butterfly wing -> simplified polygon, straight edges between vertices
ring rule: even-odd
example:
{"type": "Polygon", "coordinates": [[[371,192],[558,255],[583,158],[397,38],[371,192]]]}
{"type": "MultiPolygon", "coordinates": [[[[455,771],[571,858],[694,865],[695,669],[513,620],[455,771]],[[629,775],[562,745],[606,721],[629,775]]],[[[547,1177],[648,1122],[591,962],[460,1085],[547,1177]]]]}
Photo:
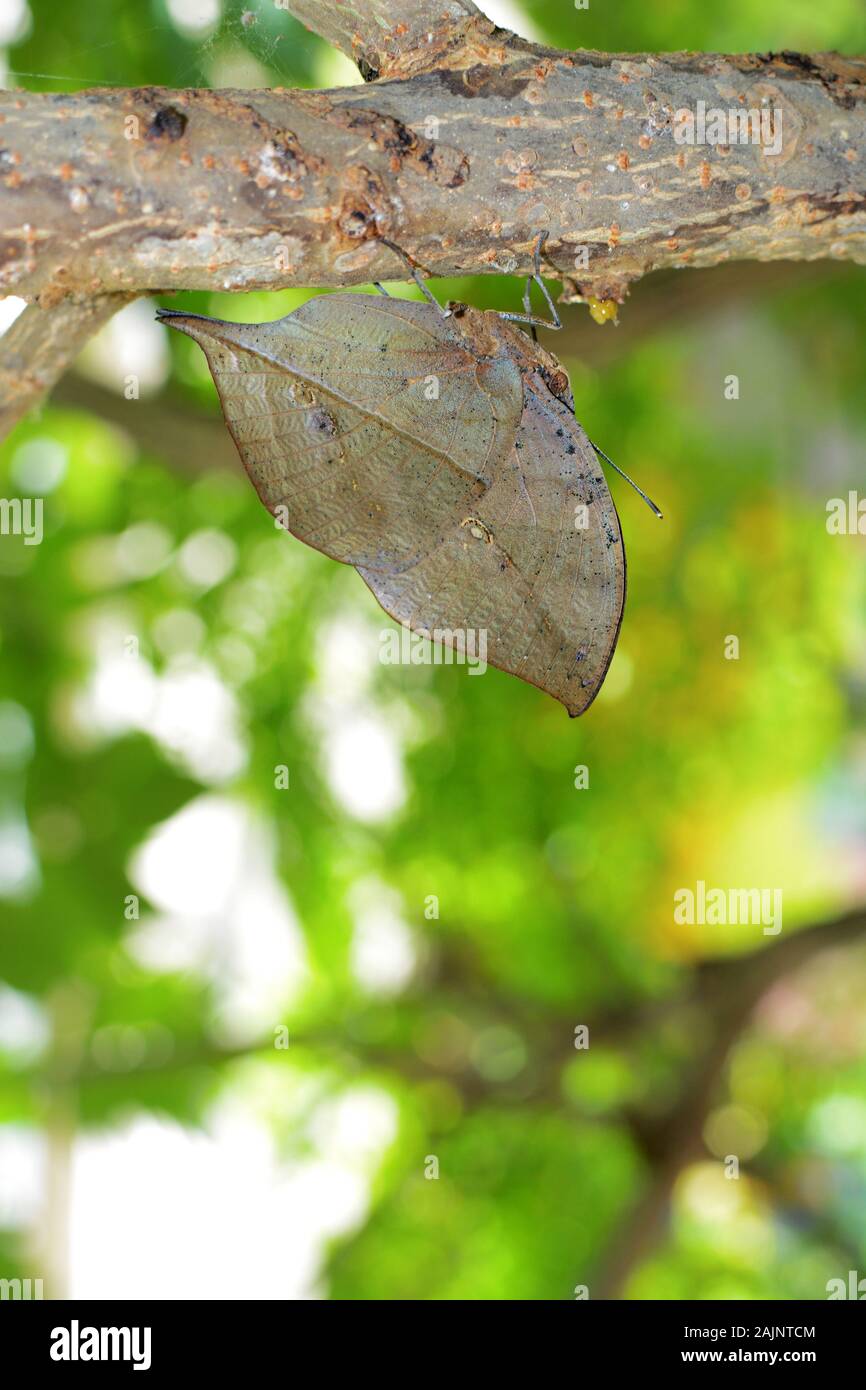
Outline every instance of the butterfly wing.
{"type": "Polygon", "coordinates": [[[487,661],[536,685],[560,700],[574,717],[585,710],[597,694],[612,658],[624,609],[626,577],[625,556],[618,516],[593,448],[570,409],[550,392],[540,373],[524,374],[525,395],[520,425],[509,453],[491,488],[475,506],[471,523],[452,530],[438,547],[416,565],[389,579],[362,567],[360,573],[388,613],[411,627],[445,631],[486,630],[487,661]]]}
{"type": "Polygon", "coordinates": [[[282,518],[293,535],[335,559],[390,575],[417,563],[441,545],[476,497],[488,489],[515,435],[523,396],[518,370],[504,357],[480,365],[455,327],[429,305],[371,296],[336,294],[318,297],[280,321],[258,325],[233,324],[186,314],[165,314],[170,323],[198,341],[205,352],[220,395],[225,417],[245,466],[266,508],[282,518]]]}
{"type": "Polygon", "coordinates": [[[468,632],[485,632],[488,661],[550,692],[573,714],[582,713],[597,693],[613,653],[624,603],[625,564],[618,518],[592,447],[565,400],[552,394],[534,360],[528,338],[476,310],[448,320],[427,304],[337,293],[317,298],[275,324],[239,325],[182,314],[165,316],[204,347],[238,451],[263,502],[273,512],[286,508],[285,524],[298,538],[336,559],[355,566],[387,613],[411,628],[458,646],[468,632]]]}

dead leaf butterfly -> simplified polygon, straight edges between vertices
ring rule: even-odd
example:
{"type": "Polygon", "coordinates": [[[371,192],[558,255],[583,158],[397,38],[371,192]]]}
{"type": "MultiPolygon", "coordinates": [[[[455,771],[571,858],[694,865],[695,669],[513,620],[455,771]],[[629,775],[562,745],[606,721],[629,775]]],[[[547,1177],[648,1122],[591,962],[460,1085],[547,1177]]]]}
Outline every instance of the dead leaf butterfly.
{"type": "Polygon", "coordinates": [[[601,686],[616,645],[625,601],[626,567],[620,522],[593,446],[575,416],[568,375],[555,357],[506,320],[538,321],[523,316],[359,294],[335,293],[312,299],[287,317],[265,324],[237,324],[186,313],[160,311],[160,318],[197,341],[206,355],[240,457],[264,505],[299,539],[335,560],[355,567],[387,614],[410,629],[454,643],[466,632],[486,632],[487,661],[555,696],[574,717],[586,710],[601,686]]]}

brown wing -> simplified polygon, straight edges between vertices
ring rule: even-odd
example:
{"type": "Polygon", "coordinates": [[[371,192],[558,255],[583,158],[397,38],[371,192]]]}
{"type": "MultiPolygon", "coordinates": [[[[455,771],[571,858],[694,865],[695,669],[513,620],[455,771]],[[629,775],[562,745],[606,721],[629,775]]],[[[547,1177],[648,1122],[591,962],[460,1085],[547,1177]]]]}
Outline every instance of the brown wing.
{"type": "Polygon", "coordinates": [[[231,431],[257,492],[272,513],[284,506],[292,534],[337,560],[355,565],[387,613],[419,632],[449,634],[486,631],[488,661],[552,693],[573,715],[583,712],[598,690],[613,652],[624,603],[625,565],[618,519],[594,452],[569,408],[550,392],[534,363],[529,340],[477,311],[447,320],[428,304],[343,294],[317,298],[283,320],[263,325],[239,325],[187,315],[167,314],[170,323],[197,339],[206,353],[231,431]],[[582,527],[574,509],[585,506],[582,527]]]}
{"type": "Polygon", "coordinates": [[[521,424],[505,465],[472,513],[475,524],[462,525],[418,564],[389,579],[366,567],[359,570],[387,612],[408,626],[432,631],[487,630],[487,661],[546,690],[565,705],[572,716],[582,713],[594,699],[610,664],[619,631],[625,599],[625,557],[618,517],[591,443],[568,407],[548,391],[539,374],[527,378],[521,424]]]}
{"type": "Polygon", "coordinates": [[[493,480],[513,440],[520,415],[522,392],[519,371],[504,355],[480,364],[452,323],[429,305],[371,296],[336,294],[315,298],[281,321],[259,325],[232,324],[191,315],[167,315],[168,321],[198,341],[207,355],[228,424],[251,480],[269,511],[285,508],[287,528],[301,540],[340,561],[393,575],[437,549],[493,480]]]}

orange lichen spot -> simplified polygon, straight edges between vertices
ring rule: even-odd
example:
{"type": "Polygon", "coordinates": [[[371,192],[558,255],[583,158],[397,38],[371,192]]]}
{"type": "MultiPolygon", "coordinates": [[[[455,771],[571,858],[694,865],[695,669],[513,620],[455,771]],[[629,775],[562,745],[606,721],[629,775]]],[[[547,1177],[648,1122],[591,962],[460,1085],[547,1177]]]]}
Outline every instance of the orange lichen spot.
{"type": "Polygon", "coordinates": [[[393,33],[398,36],[404,36],[408,31],[408,27],[405,23],[399,22],[394,28],[393,33]]]}
{"type": "Polygon", "coordinates": [[[536,179],[530,171],[522,171],[517,177],[515,181],[518,189],[522,191],[533,189],[536,185],[536,179]]]}
{"type": "Polygon", "coordinates": [[[617,121],[621,121],[625,114],[623,106],[620,106],[616,108],[614,115],[617,121]]]}
{"type": "Polygon", "coordinates": [[[699,168],[701,188],[705,190],[709,188],[711,184],[711,167],[708,161],[703,160],[699,168]]]}
{"type": "Polygon", "coordinates": [[[59,177],[64,181],[68,181],[72,178],[74,173],[72,165],[65,161],[59,168],[59,177]]]}
{"type": "Polygon", "coordinates": [[[11,189],[19,187],[22,181],[21,175],[17,170],[13,170],[4,179],[5,186],[11,189]]]}
{"type": "Polygon", "coordinates": [[[620,170],[626,171],[629,167],[630,163],[627,152],[621,151],[616,158],[616,163],[620,170]]]}
{"type": "Polygon", "coordinates": [[[788,190],[783,186],[776,185],[770,191],[768,197],[769,202],[775,204],[781,204],[787,201],[788,195],[788,190]]]}
{"type": "Polygon", "coordinates": [[[686,155],[685,151],[681,151],[677,156],[676,161],[677,165],[680,170],[684,170],[686,165],[686,155]]]}
{"type": "Polygon", "coordinates": [[[583,100],[586,107],[591,109],[594,104],[593,94],[588,90],[584,90],[583,95],[583,100]]]}
{"type": "Polygon", "coordinates": [[[614,299],[600,299],[594,296],[588,296],[586,301],[590,314],[595,322],[602,325],[608,322],[618,323],[618,305],[614,299]]]}
{"type": "Polygon", "coordinates": [[[213,156],[209,154],[203,156],[201,161],[202,167],[208,170],[213,170],[216,166],[216,162],[213,156]]]}
{"type": "Polygon", "coordinates": [[[667,248],[672,251],[676,251],[679,247],[679,240],[675,237],[671,237],[666,242],[667,248]]]}
{"type": "Polygon", "coordinates": [[[560,62],[563,67],[570,68],[574,68],[574,61],[570,56],[566,56],[562,58],[561,57],[560,62]]]}
{"type": "Polygon", "coordinates": [[[652,140],[647,134],[641,134],[638,140],[639,147],[645,150],[651,148],[652,140]]]}
{"type": "Polygon", "coordinates": [[[181,164],[186,167],[190,166],[192,163],[192,158],[188,151],[184,150],[179,154],[178,159],[181,164]]]}
{"type": "Polygon", "coordinates": [[[518,115],[514,115],[507,120],[506,124],[512,127],[518,127],[522,125],[522,118],[518,115]]]}
{"type": "Polygon", "coordinates": [[[609,249],[615,249],[619,242],[620,236],[620,229],[618,224],[615,223],[610,226],[608,237],[608,245],[609,249]]]}
{"type": "Polygon", "coordinates": [[[622,72],[617,76],[619,81],[626,84],[631,82],[631,77],[628,73],[622,72]]]}
{"type": "Polygon", "coordinates": [[[243,175],[248,175],[250,172],[250,167],[249,162],[245,159],[238,159],[236,162],[236,167],[239,173],[243,175]]]}

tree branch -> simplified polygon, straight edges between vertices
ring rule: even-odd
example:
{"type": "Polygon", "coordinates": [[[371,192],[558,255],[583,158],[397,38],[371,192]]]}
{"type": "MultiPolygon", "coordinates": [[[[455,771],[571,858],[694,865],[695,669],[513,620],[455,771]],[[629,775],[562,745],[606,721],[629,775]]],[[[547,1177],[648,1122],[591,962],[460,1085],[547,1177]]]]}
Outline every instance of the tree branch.
{"type": "Polygon", "coordinates": [[[349,6],[334,4],[332,0],[288,0],[287,8],[305,25],[344,53],[356,63],[365,81],[395,77],[408,77],[418,72],[464,65],[467,52],[474,52],[478,62],[489,61],[491,39],[497,36],[519,43],[515,36],[499,29],[468,0],[443,0],[438,5],[428,0],[400,0],[398,20],[394,16],[393,0],[375,0],[349,6]]]}
{"type": "Polygon", "coordinates": [[[133,401],[72,372],[55,389],[51,401],[65,408],[88,411],[100,419],[116,426],[129,436],[141,450],[157,455],[168,466],[189,477],[222,469],[239,476],[241,467],[235,445],[220,416],[206,416],[195,403],[175,399],[167,392],[133,401]]]}
{"type": "Polygon", "coordinates": [[[333,92],[104,90],[59,96],[18,92],[2,96],[5,188],[0,215],[0,288],[52,305],[71,294],[141,293],[173,289],[273,289],[290,285],[344,285],[405,276],[405,268],[377,238],[395,239],[435,275],[528,271],[538,229],[547,228],[546,269],[567,280],[567,292],[621,299],[629,284],[653,268],[713,264],[733,258],[866,260],[866,143],[864,62],[836,57],[565,54],[514,45],[507,38],[488,47],[486,64],[465,46],[451,52],[452,67],[333,92]],[[690,147],[673,141],[673,113],[698,103],[781,112],[782,151],[772,156],[756,145],[690,147]]]}
{"type": "Polygon", "coordinates": [[[0,339],[0,440],[4,437],[18,420],[53,386],[93,333],[133,296],[121,294],[106,294],[81,302],[69,300],[49,309],[36,304],[29,304],[0,339]]]}
{"type": "Polygon", "coordinates": [[[651,1252],[665,1232],[673,1189],[681,1170],[703,1153],[703,1128],[714,1104],[730,1051],[760,1001],[777,981],[806,964],[815,954],[830,949],[843,949],[860,941],[866,933],[866,910],[860,907],[830,922],[824,922],[796,931],[749,955],[703,963],[697,970],[695,988],[688,1001],[710,1020],[710,1036],[704,1052],[699,1056],[671,1108],[651,1116],[634,1113],[630,1118],[633,1135],[652,1168],[650,1185],[627,1214],[613,1238],[590,1285],[593,1298],[618,1298],[630,1274],[651,1252]]]}
{"type": "MultiPolygon", "coordinates": [[[[0,93],[0,292],[21,294],[47,311],[62,302],[181,289],[274,289],[292,285],[338,286],[405,276],[405,267],[379,238],[395,240],[433,274],[526,273],[539,230],[547,230],[546,270],[564,282],[564,296],[622,300],[630,284],[657,267],[711,266],[732,258],[866,261],[866,61],[838,56],[562,53],[527,43],[490,23],[469,0],[407,0],[396,23],[383,1],[286,0],[293,12],[354,57],[371,83],[331,92],[103,90],[64,94],[0,93]],[[696,111],[700,101],[710,110],[770,113],[781,143],[679,144],[673,136],[677,111],[696,111]]],[[[2,346],[19,359],[6,367],[7,422],[59,374],[65,360],[60,334],[31,315],[2,346]]],[[[67,310],[76,347],[111,306],[67,310]]]]}

